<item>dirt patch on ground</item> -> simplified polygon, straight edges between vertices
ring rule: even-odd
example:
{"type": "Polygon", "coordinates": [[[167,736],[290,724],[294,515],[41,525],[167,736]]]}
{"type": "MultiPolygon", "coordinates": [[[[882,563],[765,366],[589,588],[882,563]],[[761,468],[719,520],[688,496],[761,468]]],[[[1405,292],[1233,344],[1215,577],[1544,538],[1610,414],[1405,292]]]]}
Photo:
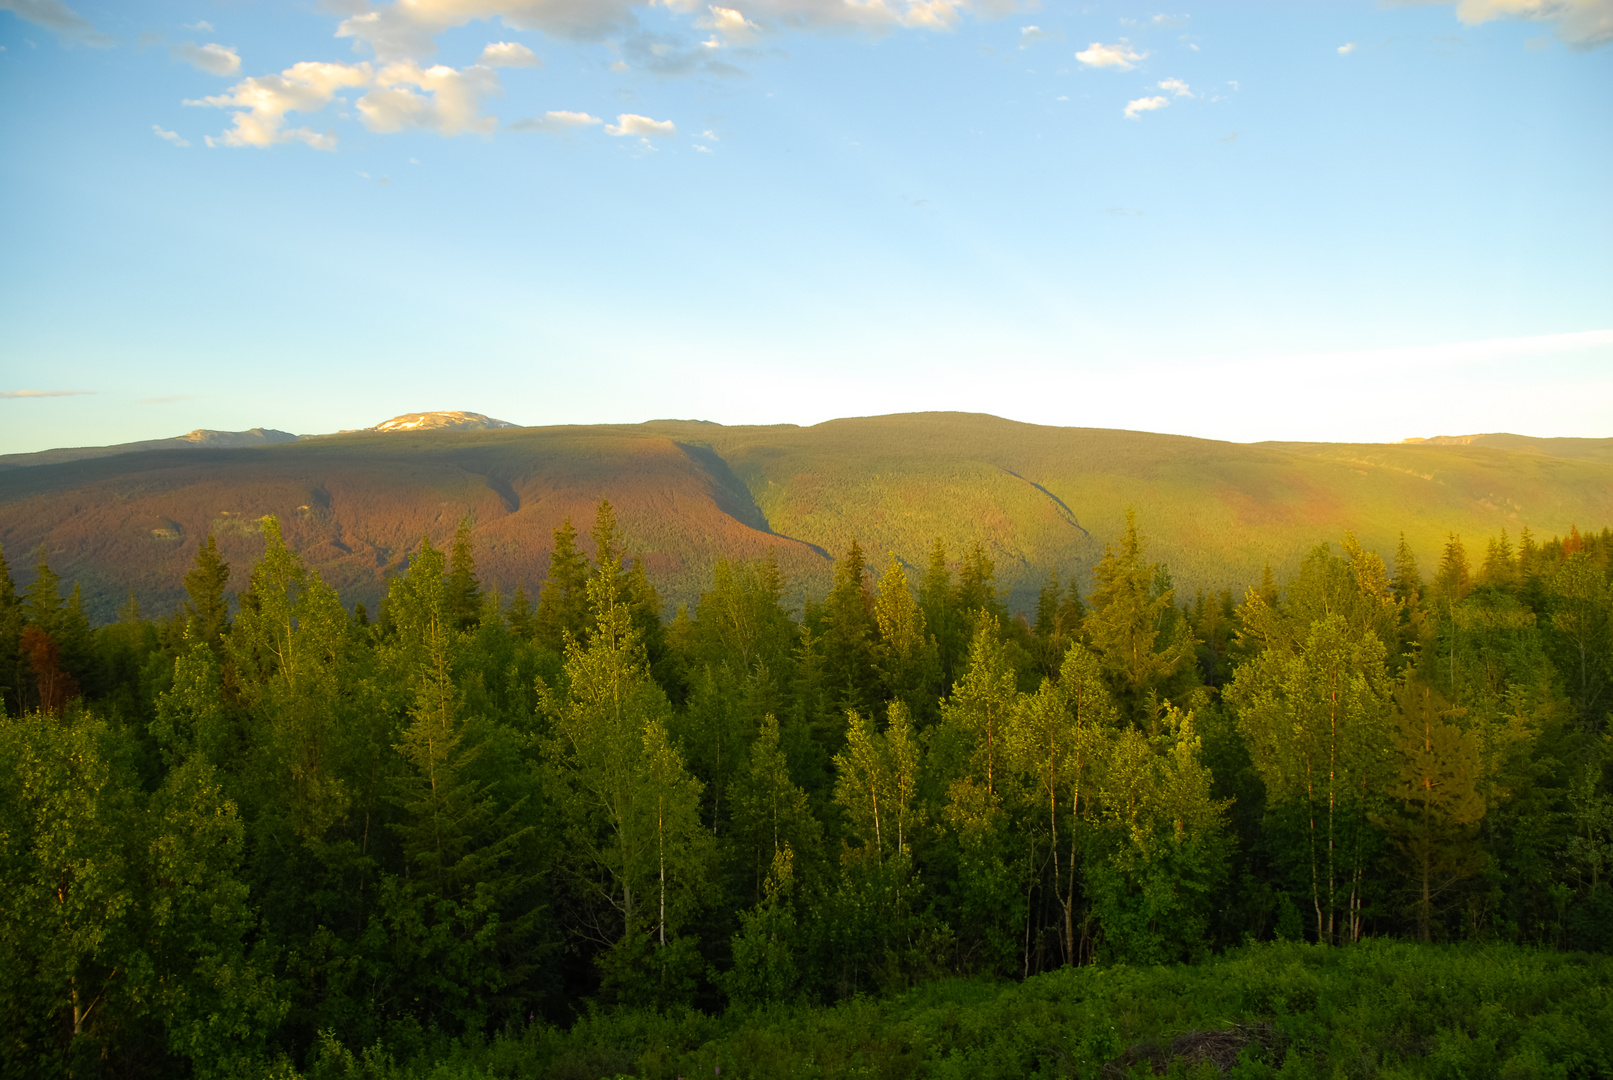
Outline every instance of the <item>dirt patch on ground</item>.
{"type": "Polygon", "coordinates": [[[1137,1065],[1146,1064],[1154,1075],[1165,1075],[1173,1063],[1179,1062],[1190,1067],[1205,1062],[1212,1064],[1224,1075],[1237,1063],[1240,1053],[1247,1047],[1256,1046],[1269,1053],[1274,1047],[1274,1032],[1270,1024],[1239,1024],[1228,1029],[1186,1032],[1176,1036],[1168,1043],[1157,1040],[1141,1042],[1130,1047],[1118,1058],[1104,1066],[1103,1073],[1106,1080],[1120,1080],[1130,1074],[1137,1065]]]}

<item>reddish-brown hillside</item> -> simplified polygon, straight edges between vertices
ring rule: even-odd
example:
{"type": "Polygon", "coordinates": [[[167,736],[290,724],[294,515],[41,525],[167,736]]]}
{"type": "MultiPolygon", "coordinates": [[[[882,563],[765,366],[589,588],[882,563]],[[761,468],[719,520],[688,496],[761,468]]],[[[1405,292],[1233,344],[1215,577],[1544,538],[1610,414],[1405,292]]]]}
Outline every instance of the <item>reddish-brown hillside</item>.
{"type": "Polygon", "coordinates": [[[246,570],[262,551],[260,518],[270,514],[280,519],[288,543],[350,600],[374,602],[423,535],[444,544],[467,513],[474,519],[479,571],[484,581],[510,592],[519,583],[530,589],[545,577],[554,529],[569,516],[585,539],[600,499],[614,502],[631,551],[642,557],[651,575],[681,599],[708,574],[713,552],[747,559],[774,549],[787,572],[810,578],[826,559],[808,544],[771,534],[746,493],[669,437],[649,433],[519,429],[508,431],[340,436],[258,450],[150,452],[14,471],[0,477],[0,541],[19,581],[32,578],[33,551],[43,542],[63,579],[81,581],[96,617],[107,618],[132,587],[146,610],[168,610],[182,598],[181,580],[200,541],[212,532],[236,574],[231,586],[243,587],[246,570]]]}
{"type": "Polygon", "coordinates": [[[504,590],[537,586],[546,573],[552,530],[567,516],[586,535],[599,499],[610,498],[629,541],[668,600],[696,599],[716,557],[750,558],[774,549],[799,589],[821,594],[829,579],[829,557],[857,538],[876,569],[891,554],[921,567],[938,535],[955,555],[977,541],[986,547],[1013,608],[1028,610],[1050,570],[1090,588],[1090,571],[1134,508],[1154,556],[1169,565],[1180,593],[1254,583],[1268,563],[1281,576],[1313,545],[1351,533],[1389,560],[1402,533],[1430,572],[1449,534],[1461,534],[1475,563],[1488,536],[1528,528],[1541,537],[1613,523],[1613,441],[1493,437],[1399,445],[1243,444],[1115,430],[1042,427],[977,415],[936,413],[840,420],[809,427],[733,427],[670,420],[646,425],[354,433],[246,449],[159,449],[0,471],[0,541],[19,581],[32,578],[32,551],[44,541],[61,576],[82,582],[96,617],[109,618],[132,586],[148,611],[171,609],[199,541],[217,534],[240,587],[261,546],[259,519],[270,513],[282,519],[288,539],[350,601],[374,602],[423,534],[446,543],[463,514],[473,516],[481,577],[504,590]]]}

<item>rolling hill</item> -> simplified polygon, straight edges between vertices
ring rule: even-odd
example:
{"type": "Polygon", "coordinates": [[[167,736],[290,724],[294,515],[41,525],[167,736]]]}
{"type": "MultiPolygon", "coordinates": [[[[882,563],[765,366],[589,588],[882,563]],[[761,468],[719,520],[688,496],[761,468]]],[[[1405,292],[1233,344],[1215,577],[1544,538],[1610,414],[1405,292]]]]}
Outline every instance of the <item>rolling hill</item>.
{"type": "Polygon", "coordinates": [[[1503,529],[1546,536],[1613,522],[1613,440],[1539,440],[1500,435],[1394,444],[1232,443],[1129,431],[1034,426],[976,414],[930,413],[838,420],[813,426],[728,427],[689,420],[626,425],[354,432],[269,445],[145,449],[0,471],[0,539],[19,584],[32,578],[33,551],[43,542],[63,579],[81,581],[95,617],[108,619],[132,587],[147,610],[167,610],[182,597],[181,579],[203,537],[215,533],[240,585],[261,548],[261,516],[278,515],[290,542],[350,601],[375,602],[423,533],[444,542],[465,513],[474,518],[480,576],[506,591],[544,577],[553,529],[568,515],[584,534],[601,497],[613,501],[630,543],[670,602],[691,602],[705,585],[715,556],[750,558],[773,549],[797,586],[816,594],[828,585],[831,557],[857,538],[877,565],[891,552],[920,567],[937,535],[956,553],[977,539],[986,545],[1014,608],[1028,608],[1051,569],[1090,583],[1090,571],[1133,507],[1154,556],[1170,565],[1180,594],[1257,582],[1266,562],[1282,574],[1312,545],[1351,532],[1389,559],[1402,529],[1427,569],[1450,532],[1463,535],[1476,562],[1485,538],[1503,529]]]}

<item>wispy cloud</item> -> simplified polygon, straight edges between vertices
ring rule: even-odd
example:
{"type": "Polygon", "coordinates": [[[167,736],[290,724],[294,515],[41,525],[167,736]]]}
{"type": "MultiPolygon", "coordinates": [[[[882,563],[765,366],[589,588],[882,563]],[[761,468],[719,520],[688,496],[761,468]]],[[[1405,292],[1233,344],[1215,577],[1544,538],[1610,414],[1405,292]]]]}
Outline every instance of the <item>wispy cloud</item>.
{"type": "Polygon", "coordinates": [[[1144,113],[1165,108],[1169,105],[1169,100],[1162,96],[1153,96],[1133,100],[1127,103],[1123,111],[1126,118],[1136,120],[1144,113]]]}
{"type": "Polygon", "coordinates": [[[1190,98],[1194,96],[1186,82],[1175,78],[1168,78],[1158,83],[1157,88],[1171,93],[1178,97],[1186,97],[1190,98]]]}
{"type": "Polygon", "coordinates": [[[1037,42],[1044,41],[1064,41],[1064,35],[1062,31],[1045,29],[1034,25],[1021,27],[1018,48],[1025,49],[1037,42]]]}
{"type": "Polygon", "coordinates": [[[79,390],[26,390],[0,391],[0,399],[25,399],[65,397],[95,394],[95,391],[79,390]]]}
{"type": "Polygon", "coordinates": [[[1086,49],[1076,53],[1075,58],[1081,63],[1090,67],[1125,71],[1132,70],[1136,63],[1147,56],[1147,52],[1138,52],[1123,38],[1120,42],[1110,45],[1094,42],[1086,49]]]}
{"type": "Polygon", "coordinates": [[[718,48],[726,45],[747,46],[753,43],[762,32],[760,26],[743,15],[740,11],[730,8],[708,5],[708,15],[697,20],[696,26],[714,31],[713,37],[704,43],[705,47],[718,48]]]}
{"type": "Polygon", "coordinates": [[[152,124],[152,130],[158,137],[179,147],[188,147],[192,144],[175,132],[163,129],[160,125],[152,124]]]}
{"type": "MultiPolygon", "coordinates": [[[[1566,45],[1578,49],[1594,49],[1613,41],[1613,4],[1606,0],[1455,0],[1455,15],[1465,25],[1475,25],[1506,18],[1547,22],[1552,25],[1555,33],[1566,45]]],[[[1451,0],[1391,0],[1400,4],[1447,2],[1451,0]]]]}
{"type": "Polygon", "coordinates": [[[508,125],[509,130],[521,132],[564,133],[604,123],[601,119],[584,112],[554,110],[546,113],[541,117],[525,118],[508,125]]]}
{"type": "Polygon", "coordinates": [[[645,116],[634,114],[619,114],[616,124],[604,127],[606,134],[617,137],[632,136],[664,138],[676,136],[677,132],[673,121],[658,121],[645,116]]]}
{"type": "Polygon", "coordinates": [[[1338,54],[1343,55],[1347,55],[1356,50],[1357,46],[1353,41],[1337,47],[1338,54]]]}
{"type": "Polygon", "coordinates": [[[189,64],[206,73],[221,76],[235,75],[240,69],[241,62],[235,48],[213,43],[198,46],[193,42],[185,42],[171,47],[169,51],[172,58],[189,64]]]}
{"type": "Polygon", "coordinates": [[[531,49],[521,43],[507,42],[488,43],[477,60],[480,65],[492,67],[540,67],[542,62],[531,49]]]}
{"type": "Polygon", "coordinates": [[[115,44],[114,39],[98,30],[91,21],[80,15],[61,0],[0,0],[0,10],[10,11],[20,18],[51,31],[64,41],[96,47],[109,47],[115,44]]]}

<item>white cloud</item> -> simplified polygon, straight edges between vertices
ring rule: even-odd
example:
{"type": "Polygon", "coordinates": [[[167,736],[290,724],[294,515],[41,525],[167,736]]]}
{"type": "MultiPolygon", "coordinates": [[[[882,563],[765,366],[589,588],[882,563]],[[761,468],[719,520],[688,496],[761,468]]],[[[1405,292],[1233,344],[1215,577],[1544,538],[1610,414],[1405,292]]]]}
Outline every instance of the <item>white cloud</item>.
{"type": "Polygon", "coordinates": [[[489,133],[497,127],[497,117],[482,115],[482,99],[502,91],[496,72],[479,64],[461,70],[441,65],[424,68],[411,60],[373,69],[369,62],[352,65],[309,62],[299,63],[279,74],[247,78],[222,94],[185,103],[235,109],[232,126],[219,139],[207,138],[208,146],[252,146],[262,148],[285,142],[301,142],[315,149],[333,150],[338,142],[334,132],[317,133],[308,128],[285,129],[287,113],[316,113],[325,108],[343,88],[363,88],[368,91],[354,104],[366,127],[381,134],[410,129],[426,130],[449,137],[468,132],[489,133]]]}
{"type": "Polygon", "coordinates": [[[521,43],[507,42],[488,43],[476,63],[490,67],[540,67],[542,62],[531,49],[521,43]]]}
{"type": "Polygon", "coordinates": [[[1142,113],[1164,108],[1169,105],[1169,100],[1161,95],[1143,98],[1135,99],[1127,103],[1123,111],[1127,119],[1138,119],[1142,113]]]}
{"type": "Polygon", "coordinates": [[[1171,93],[1178,97],[1186,97],[1190,98],[1194,96],[1188,84],[1177,78],[1168,78],[1158,83],[1157,88],[1171,93]]]}
{"type": "Polygon", "coordinates": [[[712,153],[711,149],[707,146],[696,144],[694,147],[694,151],[708,154],[712,153]]]}
{"type": "Polygon", "coordinates": [[[612,136],[673,137],[677,134],[675,124],[670,121],[657,121],[645,116],[634,114],[620,114],[617,119],[617,124],[605,126],[605,132],[612,136]]]}
{"type": "Polygon", "coordinates": [[[19,18],[52,31],[62,40],[97,47],[108,47],[114,44],[113,39],[97,30],[92,22],[77,13],[61,0],[0,0],[0,10],[10,11],[19,18]]]}
{"type": "Polygon", "coordinates": [[[1457,18],[1466,25],[1476,25],[1498,19],[1509,18],[1545,21],[1553,24],[1555,32],[1564,43],[1575,48],[1590,49],[1613,42],[1613,3],[1608,0],[1455,0],[1457,18]]]}
{"type": "Polygon", "coordinates": [[[0,391],[0,399],[21,399],[78,396],[96,393],[94,391],[74,390],[18,390],[14,391],[0,391]]]}
{"type": "Polygon", "coordinates": [[[1110,45],[1094,42],[1085,50],[1076,53],[1075,58],[1084,65],[1097,68],[1112,68],[1118,70],[1132,70],[1136,62],[1141,60],[1148,54],[1137,52],[1123,38],[1118,44],[1110,45]]]}
{"type": "Polygon", "coordinates": [[[488,134],[497,128],[497,117],[482,114],[482,98],[502,92],[498,77],[490,67],[476,65],[460,70],[442,64],[423,69],[417,63],[408,61],[387,65],[374,76],[374,88],[355,103],[367,128],[378,133],[392,133],[406,129],[419,129],[450,137],[469,132],[488,134]]]}
{"type": "Polygon", "coordinates": [[[186,42],[170,47],[170,55],[173,59],[185,62],[200,70],[213,75],[224,76],[234,75],[240,70],[241,62],[235,48],[212,43],[199,46],[192,42],[186,42]]]}
{"type": "Polygon", "coordinates": [[[721,141],[719,135],[712,130],[706,128],[698,137],[712,142],[721,141]]]}
{"type": "Polygon", "coordinates": [[[160,125],[152,124],[152,130],[157,136],[179,147],[188,147],[192,144],[180,136],[175,132],[163,129],[160,125]]]}
{"type": "Polygon", "coordinates": [[[602,124],[602,120],[585,112],[576,112],[560,110],[546,112],[543,117],[525,118],[509,125],[509,130],[523,132],[562,133],[590,126],[602,124]]]}
{"type": "Polygon", "coordinates": [[[713,38],[707,42],[707,46],[720,47],[723,43],[744,46],[753,43],[761,31],[760,26],[748,19],[739,10],[716,6],[708,6],[708,15],[696,21],[697,26],[715,31],[713,38]],[[718,40],[716,35],[720,35],[722,40],[718,40]]]}
{"type": "Polygon", "coordinates": [[[306,128],[284,130],[287,114],[292,112],[313,113],[322,110],[340,89],[368,85],[373,78],[369,64],[348,65],[302,61],[278,74],[247,78],[224,93],[197,100],[187,100],[184,104],[235,109],[232,126],[218,139],[207,137],[208,146],[253,147],[264,148],[280,143],[298,141],[316,149],[333,150],[337,139],[331,132],[320,134],[306,128]]]}
{"type": "Polygon", "coordinates": [[[1357,47],[1355,43],[1351,42],[1340,46],[1337,49],[1338,54],[1343,55],[1347,55],[1354,51],[1357,47]]]}
{"type": "Polygon", "coordinates": [[[1056,30],[1050,31],[1034,25],[1021,27],[1019,39],[1019,49],[1025,49],[1036,42],[1041,41],[1064,40],[1064,33],[1056,30]]]}
{"type": "Polygon", "coordinates": [[[435,50],[435,38],[442,32],[474,21],[500,19],[506,27],[574,40],[600,40],[616,33],[631,32],[637,25],[637,10],[661,6],[683,14],[702,12],[697,23],[718,32],[728,43],[741,44],[765,29],[858,29],[876,32],[905,28],[951,31],[968,11],[992,17],[1008,14],[1016,6],[1007,0],[749,0],[742,10],[694,0],[400,0],[373,7],[361,0],[345,6],[349,14],[338,26],[337,34],[368,46],[381,61],[430,56],[435,50]]]}

